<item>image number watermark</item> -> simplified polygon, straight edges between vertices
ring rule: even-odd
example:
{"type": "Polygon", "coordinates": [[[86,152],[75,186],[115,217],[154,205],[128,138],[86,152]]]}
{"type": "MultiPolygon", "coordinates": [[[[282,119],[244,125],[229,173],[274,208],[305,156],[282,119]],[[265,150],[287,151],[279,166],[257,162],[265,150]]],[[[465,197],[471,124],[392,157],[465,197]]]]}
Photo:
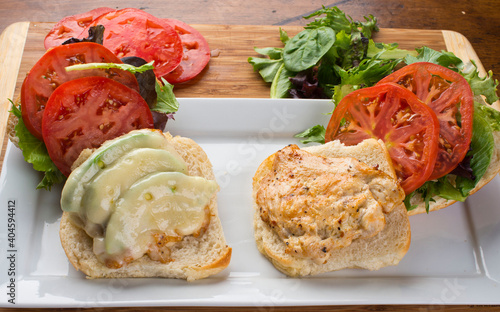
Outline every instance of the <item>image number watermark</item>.
{"type": "Polygon", "coordinates": [[[7,254],[6,256],[8,265],[7,266],[7,290],[6,288],[7,293],[8,303],[12,304],[16,303],[17,276],[16,269],[17,258],[16,225],[16,209],[17,207],[16,200],[8,200],[7,203],[7,241],[6,239],[7,247],[6,245],[7,254]]]}

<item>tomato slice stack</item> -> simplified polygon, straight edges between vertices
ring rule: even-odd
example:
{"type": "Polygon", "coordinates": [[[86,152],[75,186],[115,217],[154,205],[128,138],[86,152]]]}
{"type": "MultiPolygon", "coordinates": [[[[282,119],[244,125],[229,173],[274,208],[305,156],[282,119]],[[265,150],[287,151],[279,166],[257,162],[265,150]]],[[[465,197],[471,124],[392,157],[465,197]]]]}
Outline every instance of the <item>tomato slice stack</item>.
{"type": "Polygon", "coordinates": [[[66,45],[58,46],[48,51],[40,58],[27,75],[23,83],[21,90],[21,108],[23,119],[29,131],[38,138],[42,140],[42,133],[41,129],[43,112],[50,96],[57,87],[65,82],[78,78],[86,76],[102,76],[114,79],[127,86],[139,92],[139,87],[136,79],[134,75],[126,71],[115,69],[104,70],[100,69],[67,72],[65,68],[70,65],[96,62],[123,63],[110,51],[100,44],[85,42],[87,43],[77,43],[66,45]]]}
{"type": "Polygon", "coordinates": [[[439,65],[425,62],[420,62],[408,65],[381,80],[380,84],[388,82],[398,83],[416,94],[419,99],[433,109],[439,119],[440,131],[438,143],[439,147],[436,164],[433,172],[428,180],[437,179],[451,172],[464,158],[468,151],[472,135],[474,105],[473,94],[468,82],[458,73],[439,65]]]}
{"type": "Polygon", "coordinates": [[[163,77],[171,84],[181,83],[192,79],[202,72],[210,60],[210,50],[206,39],[194,28],[181,21],[173,19],[160,19],[139,9],[129,8],[119,10],[103,7],[88,12],[67,17],[63,19],[55,25],[46,37],[44,43],[46,49],[54,47],[73,37],[82,39],[87,37],[91,26],[103,25],[105,29],[103,45],[120,58],[131,56],[143,58],[148,62],[155,61],[155,76],[163,77]]]}
{"type": "MultiPolygon", "coordinates": [[[[87,26],[87,28],[98,25],[103,25],[105,29],[103,45],[120,58],[130,56],[135,56],[140,57],[148,62],[153,61],[155,67],[154,71],[157,77],[163,76],[175,69],[181,63],[183,50],[180,38],[176,31],[167,22],[141,10],[130,8],[109,12],[100,16],[87,26]]],[[[83,38],[87,36],[88,31],[84,30],[78,37],[83,38]]]]}
{"type": "Polygon", "coordinates": [[[433,171],[437,152],[437,140],[439,133],[439,123],[436,116],[430,108],[424,104],[410,91],[394,83],[388,83],[358,90],[351,93],[344,97],[335,109],[326,130],[325,141],[339,140],[347,145],[354,145],[368,138],[376,138],[384,141],[392,160],[399,182],[407,195],[423,184],[433,171]]]}
{"type": "Polygon", "coordinates": [[[390,154],[397,176],[407,195],[427,181],[437,179],[451,172],[464,158],[469,148],[472,136],[473,111],[474,107],[472,91],[468,83],[460,74],[439,65],[425,62],[420,62],[408,65],[386,77],[373,87],[357,90],[343,98],[334,111],[327,128],[325,138],[326,142],[337,139],[348,145],[354,145],[367,138],[378,138],[384,141],[390,154]]]}

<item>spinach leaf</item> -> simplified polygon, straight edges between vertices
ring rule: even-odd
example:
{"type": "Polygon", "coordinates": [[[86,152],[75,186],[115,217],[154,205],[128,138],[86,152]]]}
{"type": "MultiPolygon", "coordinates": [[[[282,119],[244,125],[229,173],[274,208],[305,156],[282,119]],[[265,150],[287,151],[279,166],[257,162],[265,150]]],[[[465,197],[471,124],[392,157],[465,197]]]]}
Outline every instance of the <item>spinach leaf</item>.
{"type": "Polygon", "coordinates": [[[317,64],[320,59],[325,55],[335,42],[335,34],[332,28],[326,27],[318,27],[320,28],[309,29],[305,29],[288,41],[287,42],[283,50],[283,58],[286,69],[295,72],[299,72],[307,69],[317,64]]]}
{"type": "Polygon", "coordinates": [[[295,73],[288,71],[282,62],[272,82],[270,92],[270,98],[285,98],[289,95],[288,91],[291,87],[292,83],[290,81],[290,77],[294,77],[295,73]]]}
{"type": "Polygon", "coordinates": [[[261,58],[251,57],[247,60],[253,66],[254,70],[258,71],[261,76],[265,82],[272,82],[276,74],[283,63],[282,59],[276,60],[265,58],[261,58]]]}
{"type": "Polygon", "coordinates": [[[248,57],[248,61],[253,67],[254,71],[258,71],[261,76],[265,82],[272,82],[283,62],[282,58],[283,48],[276,48],[270,47],[268,48],[253,48],[257,53],[268,56],[269,58],[248,57]]]}

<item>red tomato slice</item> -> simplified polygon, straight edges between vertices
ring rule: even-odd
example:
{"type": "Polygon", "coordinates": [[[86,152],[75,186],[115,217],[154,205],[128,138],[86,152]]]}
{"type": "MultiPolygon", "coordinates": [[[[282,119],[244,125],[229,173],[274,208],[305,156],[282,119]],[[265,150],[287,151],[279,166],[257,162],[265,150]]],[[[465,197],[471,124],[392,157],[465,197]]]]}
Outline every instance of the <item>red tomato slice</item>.
{"type": "Polygon", "coordinates": [[[172,84],[188,81],[198,75],[207,65],[210,59],[210,51],[209,46],[206,40],[196,29],[181,21],[173,19],[166,19],[164,20],[175,29],[179,35],[182,42],[183,50],[183,56],[181,62],[178,67],[163,77],[172,84]]]}
{"type": "Polygon", "coordinates": [[[138,92],[129,88],[122,84],[105,77],[87,77],[68,81],[55,90],[47,103],[44,113],[42,126],[43,138],[50,157],[63,174],[67,176],[70,174],[72,165],[84,148],[98,148],[104,141],[115,138],[132,130],[144,128],[153,128],[153,117],[147,104],[138,92]]]}
{"type": "MultiPolygon", "coordinates": [[[[157,77],[161,77],[175,69],[180,63],[182,58],[183,52],[182,44],[179,36],[173,27],[163,20],[155,17],[141,10],[131,8],[127,8],[102,15],[91,23],[87,28],[101,24],[105,27],[103,45],[109,49],[120,58],[131,56],[141,57],[148,62],[153,61],[155,67],[154,72],[157,77]]],[[[88,32],[86,28],[78,38],[84,38],[88,32]]]]}
{"type": "Polygon", "coordinates": [[[343,98],[334,110],[326,130],[325,141],[339,140],[347,145],[354,145],[368,138],[376,138],[384,141],[390,155],[399,181],[406,194],[410,193],[425,183],[432,172],[434,167],[438,147],[437,140],[439,133],[439,125],[436,115],[428,106],[423,103],[410,91],[396,84],[388,83],[354,91],[343,98]]]}
{"type": "Polygon", "coordinates": [[[106,7],[101,7],[92,10],[88,12],[66,17],[61,20],[57,23],[54,26],[50,31],[45,38],[44,43],[45,49],[48,50],[49,48],[61,45],[63,42],[73,37],[79,36],[82,32],[93,20],[101,15],[116,10],[106,7]]]}
{"type": "Polygon", "coordinates": [[[66,72],[65,67],[76,64],[97,62],[116,63],[123,63],[110,51],[100,44],[84,42],[58,46],[48,51],[40,58],[27,75],[23,83],[21,90],[21,106],[22,116],[28,130],[39,139],[42,139],[42,130],[41,130],[43,111],[50,96],[57,87],[67,81],[78,78],[88,76],[102,76],[110,78],[124,84],[133,89],[139,91],[138,83],[134,75],[126,71],[115,69],[99,69],[72,71],[66,72]]]}
{"type": "Polygon", "coordinates": [[[421,62],[408,65],[381,80],[379,83],[393,82],[402,85],[417,95],[417,97],[432,108],[438,117],[440,125],[439,146],[435,168],[428,180],[437,179],[451,172],[464,158],[469,149],[472,133],[474,105],[473,93],[468,83],[460,74],[442,66],[431,63],[421,62]]]}

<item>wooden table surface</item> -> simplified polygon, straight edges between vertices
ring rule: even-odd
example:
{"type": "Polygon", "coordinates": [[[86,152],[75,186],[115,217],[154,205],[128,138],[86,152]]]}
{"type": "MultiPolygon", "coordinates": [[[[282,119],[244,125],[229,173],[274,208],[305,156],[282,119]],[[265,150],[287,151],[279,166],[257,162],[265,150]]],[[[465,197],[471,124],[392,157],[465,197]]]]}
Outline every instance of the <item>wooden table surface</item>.
{"type": "MultiPolygon", "coordinates": [[[[322,6],[337,6],[358,21],[370,13],[378,18],[380,28],[395,28],[450,30],[458,32],[468,38],[486,70],[493,70],[495,79],[500,79],[500,37],[497,33],[500,29],[500,13],[498,0],[459,1],[455,0],[406,0],[402,1],[390,0],[342,0],[330,3],[313,0],[232,0],[228,1],[218,0],[161,0],[139,1],[124,0],[118,1],[99,1],[95,0],[71,1],[0,0],[0,33],[11,23],[22,21],[54,22],[65,16],[89,10],[99,6],[108,6],[114,8],[136,7],[159,17],[175,18],[191,24],[250,25],[305,25],[306,21],[301,17],[318,10],[322,6]]],[[[471,306],[430,304],[428,305],[413,305],[395,306],[387,305],[369,306],[365,305],[353,306],[304,307],[288,308],[273,307],[251,308],[169,308],[173,311],[219,311],[226,310],[249,311],[259,310],[268,311],[397,311],[500,311],[500,306],[471,306]]],[[[94,308],[83,311],[155,311],[160,309],[154,308],[94,308]]],[[[80,309],[56,309],[56,311],[80,311],[80,309]]],[[[15,310],[8,308],[0,308],[1,312],[15,310]]]]}

